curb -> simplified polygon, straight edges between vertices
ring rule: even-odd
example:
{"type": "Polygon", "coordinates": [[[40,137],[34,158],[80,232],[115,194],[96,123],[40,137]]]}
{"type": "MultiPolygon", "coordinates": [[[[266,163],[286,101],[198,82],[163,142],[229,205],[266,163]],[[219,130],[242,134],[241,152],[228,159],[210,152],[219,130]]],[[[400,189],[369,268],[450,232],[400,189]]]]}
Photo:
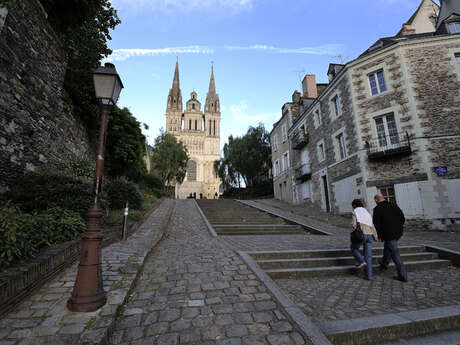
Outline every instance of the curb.
{"type": "Polygon", "coordinates": [[[259,278],[281,306],[281,309],[285,311],[289,318],[299,329],[305,338],[309,340],[314,345],[333,345],[322,331],[312,322],[310,318],[305,315],[302,310],[293,303],[280,289],[275,283],[257,264],[246,252],[238,251],[238,253],[243,260],[254,273],[259,278]]]}
{"type": "Polygon", "coordinates": [[[199,206],[196,200],[194,198],[194,202],[201,216],[207,227],[209,231],[211,236],[214,237],[218,237],[218,236],[214,229],[207,219],[203,212],[199,206]]]}
{"type": "Polygon", "coordinates": [[[303,222],[281,214],[277,212],[270,210],[267,209],[258,205],[255,205],[246,201],[235,199],[235,201],[250,207],[255,208],[262,211],[272,215],[275,216],[279,217],[289,222],[291,222],[299,225],[303,227],[309,231],[315,234],[331,236],[333,236],[333,234],[317,228],[307,224],[303,222]]]}

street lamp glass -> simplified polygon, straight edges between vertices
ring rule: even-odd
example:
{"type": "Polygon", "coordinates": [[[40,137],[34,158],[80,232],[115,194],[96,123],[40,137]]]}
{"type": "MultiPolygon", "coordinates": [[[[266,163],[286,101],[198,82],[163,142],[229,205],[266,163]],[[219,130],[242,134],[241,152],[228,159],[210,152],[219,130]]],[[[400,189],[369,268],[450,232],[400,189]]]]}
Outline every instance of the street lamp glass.
{"type": "Polygon", "coordinates": [[[121,90],[123,86],[118,74],[117,74],[114,64],[107,63],[102,67],[97,68],[93,74],[94,86],[96,94],[96,98],[100,100],[102,104],[114,106],[118,100],[121,90]]]}

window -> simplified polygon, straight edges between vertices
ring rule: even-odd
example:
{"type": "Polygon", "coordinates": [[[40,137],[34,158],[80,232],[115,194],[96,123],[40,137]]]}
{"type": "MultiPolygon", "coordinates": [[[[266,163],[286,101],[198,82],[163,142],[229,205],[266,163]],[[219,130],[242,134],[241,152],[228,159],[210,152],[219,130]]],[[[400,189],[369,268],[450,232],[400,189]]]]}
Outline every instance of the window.
{"type": "Polygon", "coordinates": [[[275,152],[278,150],[278,136],[276,133],[273,137],[273,148],[275,152]]]}
{"type": "Polygon", "coordinates": [[[283,124],[282,127],[282,142],[284,143],[287,139],[287,129],[286,124],[283,124]]]}
{"type": "Polygon", "coordinates": [[[195,120],[195,130],[197,130],[197,120],[195,120]]]}
{"type": "Polygon", "coordinates": [[[460,72],[460,54],[455,54],[455,58],[457,63],[457,66],[460,72]]]}
{"type": "Polygon", "coordinates": [[[340,133],[340,134],[336,136],[336,142],[340,159],[344,159],[346,156],[346,148],[345,141],[343,133],[340,133]]]}
{"type": "Polygon", "coordinates": [[[216,133],[216,120],[213,120],[213,134],[215,137],[216,133]]]}
{"type": "Polygon", "coordinates": [[[383,195],[388,202],[395,203],[396,205],[396,202],[394,186],[385,186],[383,187],[378,187],[379,192],[383,195]]]}
{"type": "Polygon", "coordinates": [[[395,114],[392,113],[376,118],[375,119],[379,147],[385,147],[399,144],[399,137],[395,119],[394,115],[395,114]]]}
{"type": "Polygon", "coordinates": [[[211,129],[212,131],[211,126],[212,128],[211,124],[211,120],[209,120],[209,134],[210,136],[212,134],[211,129]]]}
{"type": "Polygon", "coordinates": [[[342,112],[340,100],[337,94],[332,100],[333,105],[336,118],[340,116],[342,112]]]}
{"type": "Polygon", "coordinates": [[[324,161],[326,157],[325,152],[325,147],[323,142],[322,142],[317,145],[318,158],[319,162],[320,162],[324,161]]]}
{"type": "Polygon", "coordinates": [[[283,171],[288,169],[290,166],[289,157],[289,153],[288,151],[283,154],[283,171]]]}
{"type": "Polygon", "coordinates": [[[275,170],[277,177],[280,173],[280,165],[279,160],[276,160],[275,165],[275,170]]]}
{"type": "Polygon", "coordinates": [[[456,22],[458,23],[449,23],[448,26],[449,33],[453,34],[458,33],[460,33],[460,22],[456,22]]]}
{"type": "Polygon", "coordinates": [[[379,71],[373,73],[369,75],[369,80],[371,92],[372,96],[386,91],[387,89],[383,70],[379,70],[379,71]]]}
{"type": "Polygon", "coordinates": [[[189,130],[193,129],[192,128],[192,121],[190,118],[189,123],[189,130]]]}
{"type": "Polygon", "coordinates": [[[322,124],[322,120],[320,111],[319,109],[314,112],[314,122],[315,128],[317,128],[321,126],[322,124]]]}
{"type": "Polygon", "coordinates": [[[193,111],[195,108],[195,104],[193,102],[192,107],[193,111]]]}

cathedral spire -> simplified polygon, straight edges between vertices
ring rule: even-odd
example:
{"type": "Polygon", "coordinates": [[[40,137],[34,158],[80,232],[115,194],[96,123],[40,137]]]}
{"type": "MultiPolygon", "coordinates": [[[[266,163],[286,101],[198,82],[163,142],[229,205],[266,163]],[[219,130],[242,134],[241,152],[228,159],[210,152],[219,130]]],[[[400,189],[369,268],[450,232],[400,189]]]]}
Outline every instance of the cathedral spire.
{"type": "Polygon", "coordinates": [[[176,63],[172,88],[173,89],[177,90],[178,88],[180,91],[179,71],[179,68],[178,61],[176,61],[176,63]]]}
{"type": "Polygon", "coordinates": [[[219,98],[217,93],[216,92],[215,82],[214,75],[213,65],[212,64],[211,71],[211,75],[209,85],[209,89],[206,98],[205,108],[205,112],[210,113],[216,113],[220,112],[219,98]]]}
{"type": "Polygon", "coordinates": [[[179,65],[177,60],[176,63],[173,81],[172,86],[169,92],[167,106],[167,112],[173,111],[177,111],[182,112],[182,99],[180,87],[179,74],[179,65]]]}
{"type": "Polygon", "coordinates": [[[213,66],[212,64],[211,70],[211,74],[209,86],[209,90],[208,93],[216,94],[214,93],[216,93],[215,84],[213,68],[213,66]]]}

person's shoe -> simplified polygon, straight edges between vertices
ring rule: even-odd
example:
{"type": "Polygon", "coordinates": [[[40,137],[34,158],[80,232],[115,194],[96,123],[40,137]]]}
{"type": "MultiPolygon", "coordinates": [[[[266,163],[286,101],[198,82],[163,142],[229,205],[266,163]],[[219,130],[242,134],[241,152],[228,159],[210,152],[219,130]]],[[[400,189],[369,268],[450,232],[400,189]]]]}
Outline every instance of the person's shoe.
{"type": "Polygon", "coordinates": [[[360,269],[367,266],[368,265],[364,262],[362,263],[358,266],[358,269],[360,269]]]}
{"type": "Polygon", "coordinates": [[[407,282],[408,281],[407,278],[402,277],[398,276],[394,276],[393,279],[396,280],[403,282],[407,282]]]}
{"type": "Polygon", "coordinates": [[[368,281],[372,280],[372,279],[366,276],[363,276],[364,281],[365,280],[369,280],[368,281]]]}

